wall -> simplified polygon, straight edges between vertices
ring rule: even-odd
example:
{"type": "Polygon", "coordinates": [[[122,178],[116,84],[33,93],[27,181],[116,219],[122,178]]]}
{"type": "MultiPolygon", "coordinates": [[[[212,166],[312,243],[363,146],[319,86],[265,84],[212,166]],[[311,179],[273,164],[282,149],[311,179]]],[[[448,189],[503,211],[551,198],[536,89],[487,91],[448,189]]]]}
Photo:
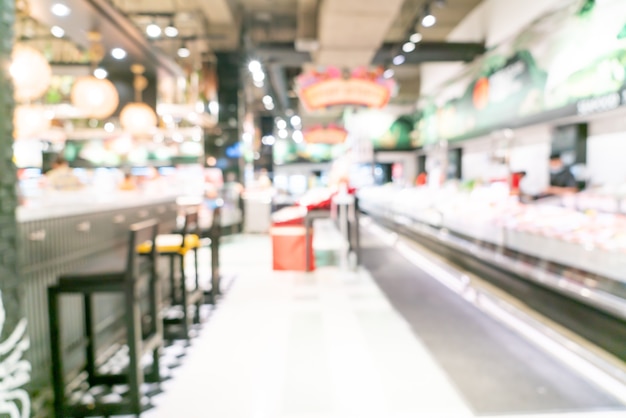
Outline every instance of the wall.
{"type": "Polygon", "coordinates": [[[626,165],[624,156],[626,156],[626,109],[620,109],[620,110],[604,115],[595,119],[589,123],[589,134],[587,146],[587,174],[591,185],[602,184],[609,184],[626,183],[626,165]]]}
{"type": "Polygon", "coordinates": [[[463,143],[463,176],[464,180],[475,179],[486,180],[505,177],[508,171],[506,167],[495,163],[492,157],[496,154],[508,154],[510,171],[526,171],[529,183],[539,191],[545,189],[549,184],[548,165],[552,132],[551,126],[546,125],[539,125],[512,131],[513,137],[509,140],[511,145],[507,145],[507,139],[499,132],[491,136],[479,138],[463,143]]]}

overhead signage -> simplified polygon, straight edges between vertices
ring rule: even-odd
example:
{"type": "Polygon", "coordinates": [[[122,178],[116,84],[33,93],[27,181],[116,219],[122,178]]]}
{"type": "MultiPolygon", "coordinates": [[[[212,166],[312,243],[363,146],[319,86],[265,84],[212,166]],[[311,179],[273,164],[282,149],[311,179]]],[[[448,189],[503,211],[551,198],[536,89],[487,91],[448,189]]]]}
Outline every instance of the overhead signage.
{"type": "Polygon", "coordinates": [[[383,108],[389,101],[396,82],[392,80],[384,78],[382,69],[371,71],[359,68],[351,72],[349,76],[345,78],[340,70],[334,67],[329,67],[325,72],[307,72],[298,77],[296,81],[296,90],[301,101],[308,110],[317,110],[339,105],[349,105],[364,106],[370,108],[383,108]]]}
{"type": "Polygon", "coordinates": [[[419,112],[420,117],[412,134],[421,145],[435,143],[441,140],[453,141],[482,135],[506,127],[516,127],[550,121],[564,116],[585,115],[607,111],[626,105],[626,2],[622,0],[605,0],[601,3],[578,0],[565,0],[564,4],[543,16],[510,41],[498,46],[474,62],[466,66],[464,72],[443,86],[419,112]]]}
{"type": "Polygon", "coordinates": [[[330,125],[328,126],[319,126],[305,130],[303,133],[304,141],[311,144],[317,143],[324,144],[340,144],[346,141],[348,133],[344,128],[334,125],[330,125]]]}

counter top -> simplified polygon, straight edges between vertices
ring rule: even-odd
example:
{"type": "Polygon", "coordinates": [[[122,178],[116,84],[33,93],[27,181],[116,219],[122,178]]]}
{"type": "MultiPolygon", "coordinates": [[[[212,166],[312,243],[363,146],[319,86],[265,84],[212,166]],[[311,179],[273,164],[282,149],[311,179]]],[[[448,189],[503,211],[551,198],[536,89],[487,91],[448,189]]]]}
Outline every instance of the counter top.
{"type": "Polygon", "coordinates": [[[183,194],[170,191],[162,193],[139,191],[118,191],[98,192],[94,190],[82,190],[78,191],[51,191],[35,199],[28,199],[24,205],[17,208],[16,217],[18,222],[25,222],[52,218],[85,214],[155,204],[173,202],[183,194]]]}

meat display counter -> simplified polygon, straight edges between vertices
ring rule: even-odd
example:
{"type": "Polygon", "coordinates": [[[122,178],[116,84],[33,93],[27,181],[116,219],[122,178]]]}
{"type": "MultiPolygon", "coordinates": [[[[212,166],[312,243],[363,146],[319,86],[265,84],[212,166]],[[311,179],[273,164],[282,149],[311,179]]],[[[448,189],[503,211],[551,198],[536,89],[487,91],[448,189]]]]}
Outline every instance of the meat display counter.
{"type": "Polygon", "coordinates": [[[361,210],[400,229],[425,236],[545,287],[615,316],[626,320],[626,216],[620,213],[604,212],[588,208],[580,210],[572,202],[585,202],[588,207],[598,202],[585,195],[573,196],[559,201],[549,200],[527,204],[520,203],[517,197],[510,195],[505,185],[494,184],[467,190],[451,185],[436,190],[428,187],[404,188],[389,186],[366,188],[359,191],[361,210]]]}

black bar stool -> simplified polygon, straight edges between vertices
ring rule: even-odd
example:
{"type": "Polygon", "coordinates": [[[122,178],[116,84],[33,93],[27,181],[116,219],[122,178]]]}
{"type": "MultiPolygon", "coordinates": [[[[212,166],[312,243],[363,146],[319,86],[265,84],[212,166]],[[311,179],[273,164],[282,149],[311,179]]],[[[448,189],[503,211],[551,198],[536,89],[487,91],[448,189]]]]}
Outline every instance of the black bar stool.
{"type": "MultiPolygon", "coordinates": [[[[193,207],[185,210],[183,229],[170,234],[160,234],[156,236],[156,255],[169,257],[170,304],[176,306],[180,306],[182,313],[182,318],[164,318],[163,323],[167,325],[166,338],[181,337],[188,340],[191,323],[200,323],[200,307],[204,298],[204,294],[199,284],[198,261],[198,250],[201,245],[201,241],[198,232],[198,212],[193,207]],[[194,287],[190,289],[187,285],[185,271],[185,257],[189,252],[193,252],[195,269],[194,287]],[[168,332],[171,325],[180,326],[182,331],[179,335],[168,332]],[[195,312],[192,318],[189,312],[189,305],[195,305],[195,312]],[[176,273],[178,263],[179,278],[176,273]]],[[[139,246],[139,254],[150,254],[153,250],[151,242],[139,246]]]]}
{"type": "Polygon", "coordinates": [[[161,297],[160,288],[155,270],[156,253],[154,249],[150,251],[143,257],[139,257],[137,251],[139,244],[146,242],[154,242],[157,235],[158,224],[156,220],[147,220],[130,226],[128,245],[124,255],[112,254],[95,260],[84,270],[60,276],[57,285],[48,288],[48,295],[54,408],[56,417],[77,416],[104,416],[124,414],[139,415],[150,406],[142,402],[141,387],[144,381],[159,382],[159,354],[163,343],[162,324],[159,318],[161,297]],[[64,294],[82,294],[84,299],[86,350],[86,369],[90,386],[105,384],[109,385],[127,383],[129,387],[128,399],[113,403],[95,403],[87,405],[70,405],[66,402],[63,363],[63,348],[61,344],[61,325],[59,307],[60,297],[64,294]],[[92,315],[92,296],[97,293],[122,293],[124,297],[124,315],[129,357],[129,364],[127,373],[111,375],[100,375],[96,373],[95,354],[96,350],[94,325],[92,315]],[[142,330],[142,320],[139,301],[141,286],[147,286],[149,302],[148,309],[150,320],[149,329],[142,330]],[[145,376],[141,364],[142,354],[152,352],[153,361],[151,369],[145,376]]]}

